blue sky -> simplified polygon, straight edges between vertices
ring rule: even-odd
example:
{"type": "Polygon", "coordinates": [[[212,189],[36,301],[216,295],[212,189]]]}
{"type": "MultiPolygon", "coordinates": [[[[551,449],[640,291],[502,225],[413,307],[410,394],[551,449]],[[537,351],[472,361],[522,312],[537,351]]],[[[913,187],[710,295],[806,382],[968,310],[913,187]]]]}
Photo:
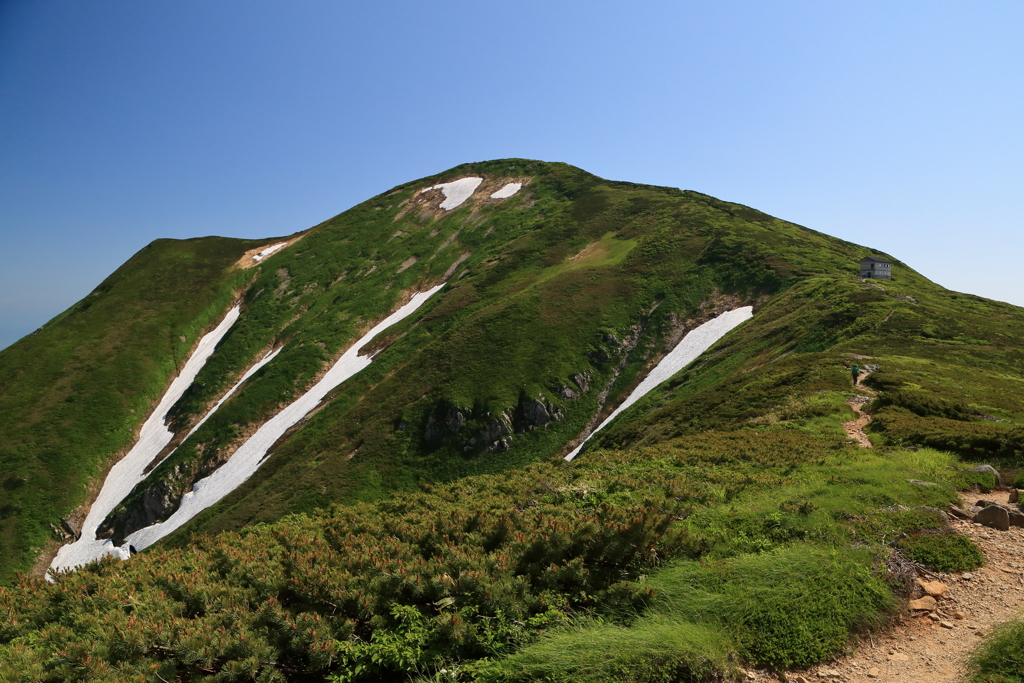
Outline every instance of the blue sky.
{"type": "Polygon", "coordinates": [[[521,157],[568,162],[607,178],[694,189],[892,254],[949,288],[1024,306],[1024,3],[1012,2],[622,2],[311,2],[2,0],[0,4],[0,318],[0,347],[8,345],[78,300],[153,238],[213,235],[269,237],[304,229],[397,184],[478,159],[521,157]]]}

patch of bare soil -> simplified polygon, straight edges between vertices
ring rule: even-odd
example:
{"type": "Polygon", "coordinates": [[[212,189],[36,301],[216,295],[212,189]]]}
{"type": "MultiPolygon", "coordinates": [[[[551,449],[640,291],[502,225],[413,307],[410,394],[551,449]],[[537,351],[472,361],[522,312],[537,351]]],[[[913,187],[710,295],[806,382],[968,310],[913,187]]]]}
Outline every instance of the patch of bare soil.
{"type": "MultiPolygon", "coordinates": [[[[864,431],[865,427],[871,419],[871,415],[862,410],[863,405],[871,401],[876,392],[862,384],[863,380],[872,373],[864,372],[860,376],[855,384],[855,389],[866,393],[856,395],[848,400],[847,404],[855,414],[855,419],[842,424],[848,437],[858,442],[859,446],[865,448],[871,448],[872,444],[864,431]]],[[[868,358],[862,356],[856,358],[868,358]]]]}
{"type": "MultiPolygon", "coordinates": [[[[809,669],[778,674],[761,671],[747,671],[747,680],[760,682],[815,683],[819,681],[833,681],[849,683],[956,683],[968,676],[968,660],[985,636],[1002,623],[1024,616],[1024,528],[1012,527],[1007,531],[999,531],[970,521],[954,520],[950,523],[956,532],[972,539],[984,553],[986,563],[983,568],[969,572],[950,574],[922,575],[919,582],[937,595],[934,610],[910,609],[885,632],[870,635],[854,645],[850,654],[834,662],[809,669]]],[[[1008,492],[994,491],[983,496],[987,500],[1006,505],[1008,492]]],[[[962,495],[965,507],[970,507],[981,495],[968,493],[962,495]]],[[[920,584],[915,598],[927,594],[920,584]]]]}
{"type": "Polygon", "coordinates": [[[273,252],[275,254],[284,249],[286,249],[304,236],[308,230],[293,237],[274,241],[247,251],[245,253],[235,265],[242,269],[250,268],[259,264],[262,260],[258,260],[253,258],[265,249],[276,244],[285,243],[285,246],[278,249],[273,252]]]}

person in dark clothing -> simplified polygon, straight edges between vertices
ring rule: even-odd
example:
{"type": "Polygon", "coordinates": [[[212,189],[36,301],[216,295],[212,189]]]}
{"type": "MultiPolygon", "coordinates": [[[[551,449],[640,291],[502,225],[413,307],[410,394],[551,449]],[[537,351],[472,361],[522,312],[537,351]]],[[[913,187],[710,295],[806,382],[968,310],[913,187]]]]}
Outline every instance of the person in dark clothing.
{"type": "Polygon", "coordinates": [[[853,383],[855,387],[858,383],[860,373],[860,369],[858,364],[854,363],[851,370],[853,383]]]}

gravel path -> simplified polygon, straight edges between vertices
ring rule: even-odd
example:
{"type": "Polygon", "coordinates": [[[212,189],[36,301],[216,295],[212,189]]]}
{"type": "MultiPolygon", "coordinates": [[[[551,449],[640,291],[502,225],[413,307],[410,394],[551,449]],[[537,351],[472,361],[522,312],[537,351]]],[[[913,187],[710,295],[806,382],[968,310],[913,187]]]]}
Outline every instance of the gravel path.
{"type": "MultiPolygon", "coordinates": [[[[885,632],[872,635],[853,645],[853,653],[832,663],[801,671],[786,672],[782,677],[762,671],[748,671],[747,680],[762,682],[813,683],[820,681],[841,681],[851,683],[958,683],[966,677],[969,657],[982,640],[996,626],[1009,620],[1024,617],[1024,528],[1011,527],[1009,531],[999,531],[966,521],[952,521],[954,530],[974,540],[985,555],[986,567],[967,573],[937,575],[946,588],[946,595],[939,598],[937,611],[930,614],[920,611],[906,613],[885,632]]],[[[1008,496],[1006,491],[994,491],[987,494],[962,494],[964,505],[969,506],[981,497],[1006,505],[1008,496]]]]}

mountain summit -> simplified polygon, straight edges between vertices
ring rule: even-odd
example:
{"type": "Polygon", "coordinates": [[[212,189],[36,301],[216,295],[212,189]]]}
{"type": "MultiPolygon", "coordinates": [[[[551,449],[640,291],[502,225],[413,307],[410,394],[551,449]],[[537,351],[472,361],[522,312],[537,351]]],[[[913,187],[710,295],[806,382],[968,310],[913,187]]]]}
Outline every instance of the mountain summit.
{"type": "MultiPolygon", "coordinates": [[[[513,654],[572,615],[647,614],[656,591],[641,578],[671,558],[729,560],[739,587],[772,552],[778,560],[804,542],[811,567],[828,565],[826,547],[843,546],[874,523],[927,529],[935,520],[877,517],[883,505],[948,506],[952,489],[978,483],[955,458],[984,459],[1004,469],[1019,461],[1024,441],[1024,310],[943,289],[893,257],[697,192],[604,180],[566,164],[510,159],[468,164],[398,186],[306,231],[267,239],[158,240],[141,250],[82,301],[0,354],[1,573],[70,569],[111,554],[130,559],[125,568],[181,563],[180,547],[206,555],[202,569],[238,586],[231,548],[283,562],[284,529],[293,528],[302,556],[327,542],[347,577],[404,576],[405,569],[382,569],[389,553],[407,563],[434,563],[439,589],[357,588],[381,604],[340,606],[355,584],[325,601],[338,607],[332,617],[304,591],[301,599],[268,589],[278,619],[340,619],[325,642],[311,635],[295,663],[261,667],[292,680],[308,680],[288,671],[331,672],[348,681],[367,656],[366,678],[408,675],[403,656],[429,667],[513,654]],[[421,643],[417,655],[362,652],[382,634],[446,614],[457,650],[421,643]],[[463,582],[507,570],[509,605],[474,596],[476,616],[461,616],[463,582]],[[868,403],[872,418],[860,444],[841,424],[868,403]],[[889,266],[884,280],[862,279],[861,262],[868,257],[889,266]],[[816,488],[837,478],[851,487],[825,504],[816,488]],[[432,511],[447,515],[414,543],[407,538],[432,511]],[[495,631],[456,626],[489,610],[495,631]],[[339,547],[326,530],[342,518],[352,533],[339,547]],[[532,533],[533,550],[494,559],[532,533]],[[401,538],[402,548],[350,547],[401,538]],[[870,377],[851,385],[853,362],[870,377]]],[[[711,677],[730,670],[733,656],[785,666],[819,661],[840,647],[849,633],[892,608],[891,594],[871,571],[870,551],[842,551],[848,586],[864,599],[820,649],[797,657],[790,646],[728,644],[706,657],[711,677]]],[[[699,571],[680,567],[654,581],[661,595],[673,595],[699,571]]],[[[108,562],[31,590],[58,591],[76,576],[114,566],[108,562]]],[[[136,654],[132,666],[164,666],[173,656],[136,654]]],[[[198,670],[222,671],[231,657],[221,652],[198,670]]],[[[644,638],[675,628],[654,615],[644,638]]],[[[696,670],[689,658],[657,669],[696,670]]]]}

